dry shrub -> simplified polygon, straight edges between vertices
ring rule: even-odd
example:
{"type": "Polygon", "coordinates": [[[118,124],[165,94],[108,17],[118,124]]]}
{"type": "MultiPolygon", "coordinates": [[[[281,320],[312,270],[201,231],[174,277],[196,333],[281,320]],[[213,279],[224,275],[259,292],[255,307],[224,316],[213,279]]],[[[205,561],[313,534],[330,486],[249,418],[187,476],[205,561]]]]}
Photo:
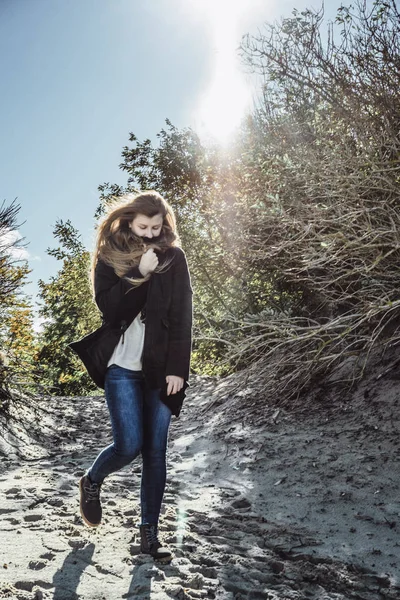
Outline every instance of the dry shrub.
{"type": "Polygon", "coordinates": [[[251,365],[252,372],[265,383],[265,393],[273,402],[296,398],[315,381],[352,356],[358,357],[350,384],[362,376],[366,359],[373,348],[399,342],[400,236],[399,200],[400,166],[400,19],[395,2],[375,2],[371,11],[360,1],[353,12],[349,9],[339,9],[337,23],[328,27],[328,42],[322,33],[323,11],[298,13],[243,43],[243,53],[249,64],[264,77],[263,97],[258,110],[242,137],[240,169],[251,174],[241,191],[246,223],[243,233],[247,246],[249,269],[271,283],[271,298],[287,300],[244,319],[231,318],[231,329],[223,332],[227,342],[236,341],[229,360],[251,365]]]}

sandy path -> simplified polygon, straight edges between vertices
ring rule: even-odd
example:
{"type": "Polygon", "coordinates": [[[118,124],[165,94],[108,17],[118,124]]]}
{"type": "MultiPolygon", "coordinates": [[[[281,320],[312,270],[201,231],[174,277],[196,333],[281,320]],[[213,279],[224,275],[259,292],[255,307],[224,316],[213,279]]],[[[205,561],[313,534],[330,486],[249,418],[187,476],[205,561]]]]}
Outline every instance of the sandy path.
{"type": "Polygon", "coordinates": [[[138,554],[137,533],[140,468],[139,462],[109,478],[103,488],[104,524],[95,531],[84,526],[79,516],[77,488],[78,479],[99,450],[111,439],[103,398],[47,399],[48,415],[41,415],[37,441],[31,444],[29,435],[16,427],[3,441],[3,451],[8,453],[0,459],[0,598],[18,599],[91,600],[194,598],[287,600],[305,598],[323,600],[375,600],[400,598],[399,493],[399,419],[397,407],[398,383],[379,382],[379,398],[371,380],[345,405],[335,412],[326,405],[310,413],[291,414],[266,408],[263,427],[251,429],[241,409],[247,393],[228,396],[212,379],[195,379],[180,420],[173,420],[169,449],[169,474],[160,528],[162,537],[174,550],[175,557],[170,565],[160,565],[138,554]],[[19,442],[29,460],[20,461],[12,453],[19,442]],[[218,401],[225,394],[224,413],[218,401]],[[369,397],[368,407],[363,400],[367,389],[369,397]]]}

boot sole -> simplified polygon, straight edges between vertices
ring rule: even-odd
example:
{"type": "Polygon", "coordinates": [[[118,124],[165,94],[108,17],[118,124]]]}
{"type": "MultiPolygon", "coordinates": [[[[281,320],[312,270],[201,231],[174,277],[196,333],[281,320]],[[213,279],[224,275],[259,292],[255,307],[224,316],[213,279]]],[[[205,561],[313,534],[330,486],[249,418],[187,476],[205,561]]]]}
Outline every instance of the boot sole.
{"type": "Polygon", "coordinates": [[[170,557],[158,558],[154,557],[155,562],[156,562],[164,564],[168,564],[172,561],[174,557],[172,556],[170,557]]]}
{"type": "Polygon", "coordinates": [[[83,512],[82,505],[82,499],[83,493],[82,486],[82,482],[80,479],[79,483],[80,495],[80,502],[79,504],[80,508],[80,512],[82,519],[87,526],[90,527],[94,528],[98,527],[101,523],[101,520],[99,523],[95,524],[88,521],[83,512]]]}
{"type": "Polygon", "coordinates": [[[169,563],[173,560],[174,556],[172,555],[165,557],[157,557],[152,555],[148,552],[142,552],[141,550],[140,554],[143,556],[148,556],[153,558],[155,560],[153,561],[164,563],[169,563]]]}

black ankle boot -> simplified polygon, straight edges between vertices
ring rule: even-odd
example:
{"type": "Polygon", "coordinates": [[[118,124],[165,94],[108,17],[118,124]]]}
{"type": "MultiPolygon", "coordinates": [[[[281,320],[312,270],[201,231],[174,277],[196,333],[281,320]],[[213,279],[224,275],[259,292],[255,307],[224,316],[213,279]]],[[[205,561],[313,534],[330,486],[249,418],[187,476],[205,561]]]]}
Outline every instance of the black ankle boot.
{"type": "Polygon", "coordinates": [[[79,482],[80,492],[80,510],[82,518],[87,525],[91,527],[96,527],[101,523],[102,513],[100,498],[100,494],[101,484],[98,484],[91,481],[88,475],[84,475],[79,482]]]}
{"type": "Polygon", "coordinates": [[[173,557],[171,552],[166,548],[161,546],[161,544],[158,539],[158,530],[156,524],[146,524],[144,525],[140,525],[141,543],[141,553],[150,554],[155,560],[159,560],[165,562],[169,562],[173,557]]]}

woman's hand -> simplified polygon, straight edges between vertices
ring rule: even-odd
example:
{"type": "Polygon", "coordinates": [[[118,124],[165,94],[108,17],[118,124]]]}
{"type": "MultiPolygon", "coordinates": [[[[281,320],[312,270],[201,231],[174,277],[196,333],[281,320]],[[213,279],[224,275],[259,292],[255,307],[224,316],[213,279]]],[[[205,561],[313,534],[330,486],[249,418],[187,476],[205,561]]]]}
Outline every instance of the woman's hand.
{"type": "Polygon", "coordinates": [[[153,248],[149,248],[142,256],[139,265],[139,270],[141,274],[145,277],[148,273],[152,273],[158,265],[159,261],[157,256],[153,248]]]}
{"type": "Polygon", "coordinates": [[[180,377],[171,375],[167,376],[166,375],[167,389],[167,396],[174,394],[178,392],[182,389],[184,383],[184,379],[180,377]]]}

